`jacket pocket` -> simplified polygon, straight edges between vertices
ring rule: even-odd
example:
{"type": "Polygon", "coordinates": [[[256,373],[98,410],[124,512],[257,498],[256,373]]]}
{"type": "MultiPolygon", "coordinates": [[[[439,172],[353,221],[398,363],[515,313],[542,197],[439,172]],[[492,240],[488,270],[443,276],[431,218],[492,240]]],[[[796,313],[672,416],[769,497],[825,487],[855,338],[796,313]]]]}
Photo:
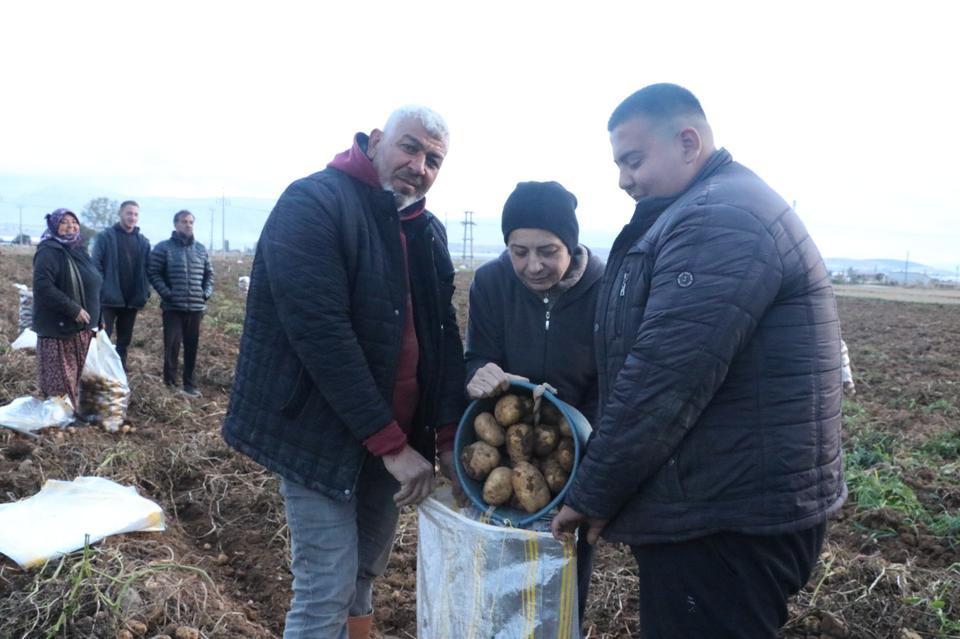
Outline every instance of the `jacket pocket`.
{"type": "Polygon", "coordinates": [[[676,453],[669,458],[655,475],[651,479],[651,487],[650,485],[651,496],[658,501],[669,502],[673,502],[684,501],[687,496],[686,492],[681,482],[677,456],[676,453]]]}
{"type": "Polygon", "coordinates": [[[306,404],[310,394],[312,383],[306,370],[301,364],[292,392],[287,400],[280,409],[280,413],[285,417],[289,419],[293,419],[299,416],[306,404]]]}
{"type": "Polygon", "coordinates": [[[635,246],[625,255],[621,269],[621,274],[614,292],[616,297],[615,306],[615,336],[620,337],[625,334],[631,317],[635,317],[638,308],[642,316],[642,309],[645,307],[649,284],[645,279],[648,270],[646,265],[647,255],[647,246],[635,246]]]}

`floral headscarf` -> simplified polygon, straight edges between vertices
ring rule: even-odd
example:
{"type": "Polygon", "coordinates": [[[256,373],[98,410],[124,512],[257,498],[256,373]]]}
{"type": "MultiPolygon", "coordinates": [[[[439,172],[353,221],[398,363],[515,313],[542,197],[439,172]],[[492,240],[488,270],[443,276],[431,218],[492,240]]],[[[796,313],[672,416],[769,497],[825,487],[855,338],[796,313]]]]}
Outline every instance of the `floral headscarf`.
{"type": "Polygon", "coordinates": [[[80,232],[62,235],[58,234],[59,226],[64,216],[69,215],[79,222],[77,215],[67,208],[59,208],[54,211],[46,215],[47,228],[41,236],[41,240],[52,238],[70,248],[72,248],[80,244],[81,240],[80,232]]]}

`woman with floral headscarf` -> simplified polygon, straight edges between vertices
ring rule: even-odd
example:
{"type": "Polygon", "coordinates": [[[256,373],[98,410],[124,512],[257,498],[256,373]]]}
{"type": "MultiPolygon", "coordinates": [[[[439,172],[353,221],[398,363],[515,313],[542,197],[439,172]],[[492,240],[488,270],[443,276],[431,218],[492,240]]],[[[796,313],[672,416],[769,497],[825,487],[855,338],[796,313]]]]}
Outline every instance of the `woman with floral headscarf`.
{"type": "Polygon", "coordinates": [[[59,208],[46,216],[47,227],[42,236],[33,260],[34,311],[32,328],[37,334],[37,357],[39,386],[45,397],[67,395],[76,410],[78,385],[92,335],[100,320],[100,291],[103,280],[82,245],[78,217],[69,209],[59,208]]]}

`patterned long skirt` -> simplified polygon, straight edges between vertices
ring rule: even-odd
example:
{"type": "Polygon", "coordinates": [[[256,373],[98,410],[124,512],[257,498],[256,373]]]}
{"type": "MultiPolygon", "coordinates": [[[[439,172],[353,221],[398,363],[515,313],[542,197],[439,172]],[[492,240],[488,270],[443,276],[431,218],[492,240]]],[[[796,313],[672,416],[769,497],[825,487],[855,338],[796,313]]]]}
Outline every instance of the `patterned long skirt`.
{"type": "Polygon", "coordinates": [[[45,397],[68,395],[75,410],[78,406],[78,386],[93,332],[85,329],[69,338],[38,337],[36,353],[38,368],[38,380],[40,389],[45,397]]]}

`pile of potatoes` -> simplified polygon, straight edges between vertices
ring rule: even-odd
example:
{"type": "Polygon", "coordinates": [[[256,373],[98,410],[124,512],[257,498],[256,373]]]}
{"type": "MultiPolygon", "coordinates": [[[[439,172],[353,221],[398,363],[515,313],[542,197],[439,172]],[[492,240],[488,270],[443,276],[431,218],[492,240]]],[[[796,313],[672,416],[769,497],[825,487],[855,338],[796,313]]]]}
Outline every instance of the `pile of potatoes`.
{"type": "Polygon", "coordinates": [[[120,430],[126,417],[129,395],[130,391],[124,384],[119,381],[96,375],[83,375],[80,381],[78,401],[79,405],[77,413],[93,421],[100,423],[107,430],[113,432],[120,430]]]}
{"type": "Polygon", "coordinates": [[[460,459],[464,472],[472,479],[483,482],[482,499],[490,506],[509,505],[529,513],[537,512],[547,505],[566,485],[574,464],[574,441],[570,425],[557,408],[545,399],[541,401],[539,425],[533,426],[533,402],[531,398],[507,393],[497,401],[493,414],[484,412],[477,415],[473,424],[477,440],[463,449],[460,459]]]}

